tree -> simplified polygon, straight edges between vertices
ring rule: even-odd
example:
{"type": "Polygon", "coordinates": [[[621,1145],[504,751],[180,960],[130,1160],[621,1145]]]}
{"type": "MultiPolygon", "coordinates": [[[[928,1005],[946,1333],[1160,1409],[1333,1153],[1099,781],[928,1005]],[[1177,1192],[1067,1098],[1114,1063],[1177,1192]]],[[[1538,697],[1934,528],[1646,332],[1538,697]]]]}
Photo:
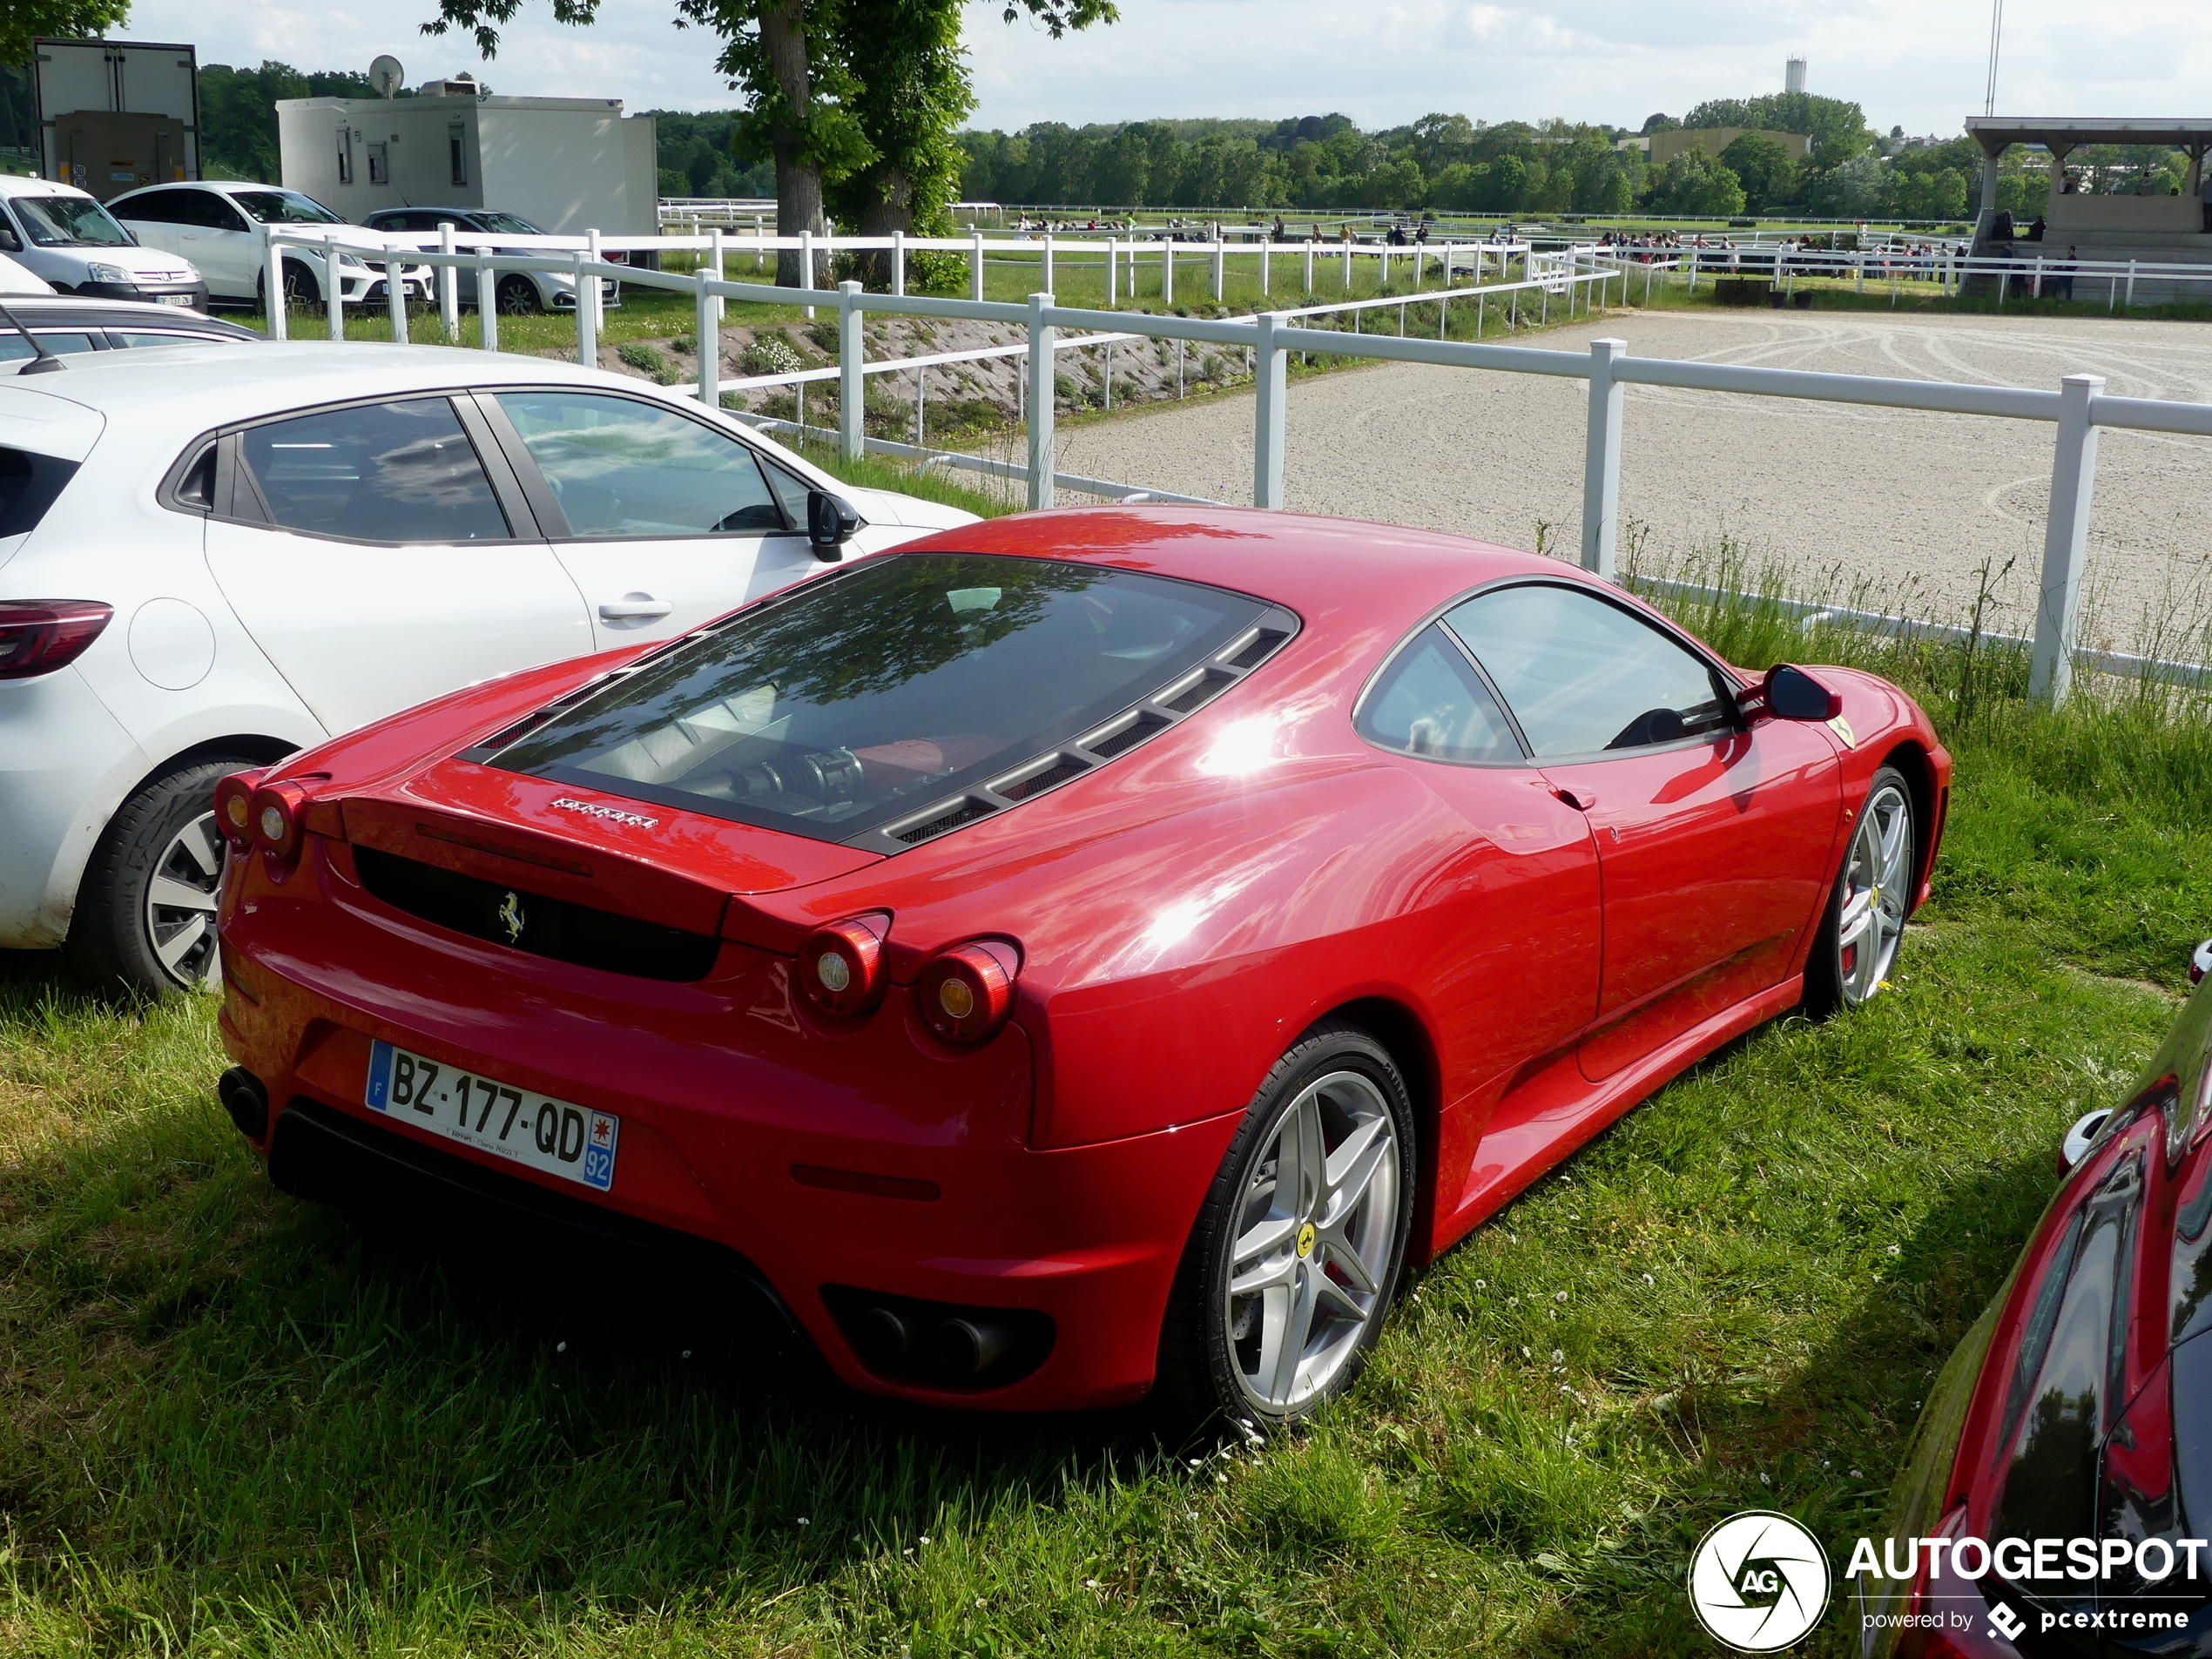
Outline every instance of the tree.
{"type": "Polygon", "coordinates": [[[1815,171],[1824,171],[1865,152],[1875,141],[1866,128],[1863,111],[1858,104],[1804,93],[1784,92],[1746,99],[1710,100],[1691,109],[1682,125],[1690,130],[1730,127],[1804,133],[1812,140],[1811,163],[1815,171]]]}
{"type": "Polygon", "coordinates": [[[27,61],[31,56],[34,37],[97,38],[124,22],[129,12],[129,0],[0,0],[0,61],[11,63],[27,61]]]}
{"type": "MultiPolygon", "coordinates": [[[[972,105],[965,64],[956,47],[960,0],[675,0],[677,26],[707,29],[721,40],[715,66],[747,100],[738,133],[741,152],[773,158],[779,235],[828,234],[826,187],[874,168],[848,199],[893,229],[912,225],[917,186],[948,190],[959,179],[959,158],[951,145],[953,124],[972,105]]],[[[496,55],[501,26],[517,15],[524,0],[440,0],[439,16],[421,27],[429,36],[467,28],[485,58],[496,55]]],[[[1027,10],[1055,36],[1118,17],[1114,0],[1006,0],[1002,17],[1011,23],[1027,10]]],[[[595,21],[601,0],[550,0],[556,22],[583,27],[595,21]]],[[[801,285],[800,256],[788,251],[778,259],[779,284],[801,285]]]]}
{"type": "Polygon", "coordinates": [[[1639,131],[1642,135],[1649,135],[1663,132],[1680,130],[1683,124],[1675,118],[1662,112],[1655,112],[1645,119],[1639,131]]]}
{"type": "Polygon", "coordinates": [[[1693,217],[1729,217],[1743,212],[1745,197],[1738,176],[1720,160],[1693,148],[1675,157],[1656,175],[1649,205],[1656,212],[1693,217]]]}
{"type": "Polygon", "coordinates": [[[1797,181],[1797,169],[1786,149],[1777,141],[1754,132],[1745,132],[1730,142],[1721,152],[1719,159],[1739,177],[1748,205],[1755,210],[1784,203],[1792,195],[1797,181]]]}

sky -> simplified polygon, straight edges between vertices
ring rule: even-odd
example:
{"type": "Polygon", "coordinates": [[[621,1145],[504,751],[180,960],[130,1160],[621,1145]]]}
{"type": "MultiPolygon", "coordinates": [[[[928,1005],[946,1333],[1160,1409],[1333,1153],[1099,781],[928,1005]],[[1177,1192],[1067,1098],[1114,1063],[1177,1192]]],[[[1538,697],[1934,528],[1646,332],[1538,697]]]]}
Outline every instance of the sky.
{"type": "MultiPolygon", "coordinates": [[[[998,0],[968,5],[964,30],[980,102],[973,125],[1013,129],[1042,119],[1080,124],[1177,117],[1284,117],[1343,111],[1365,129],[1396,125],[1439,110],[1488,121],[1564,118],[1637,128],[1654,111],[1680,116],[1700,99],[1780,91],[1787,57],[1809,59],[1809,91],[1858,101],[1878,128],[1949,135],[1984,105],[1991,13],[1983,0],[1588,0],[1544,6],[1436,0],[1121,0],[1122,22],[1055,41],[1031,23],[1003,24],[998,0]]],[[[391,11],[283,0],[213,9],[203,0],[139,0],[119,38],[194,43],[203,63],[255,64],[273,57],[303,69],[365,68],[380,51],[400,57],[410,83],[469,69],[501,93],[623,98],[632,110],[728,108],[736,100],[712,68],[711,37],[673,27],[670,0],[602,0],[598,22],[581,30],[554,24],[547,0],[527,0],[489,64],[459,36],[427,39],[415,30],[435,0],[396,0],[391,11]]],[[[2201,113],[2212,74],[2212,41],[2197,0],[2008,0],[2000,71],[1997,112],[2008,115],[2180,117],[2201,113]]]]}

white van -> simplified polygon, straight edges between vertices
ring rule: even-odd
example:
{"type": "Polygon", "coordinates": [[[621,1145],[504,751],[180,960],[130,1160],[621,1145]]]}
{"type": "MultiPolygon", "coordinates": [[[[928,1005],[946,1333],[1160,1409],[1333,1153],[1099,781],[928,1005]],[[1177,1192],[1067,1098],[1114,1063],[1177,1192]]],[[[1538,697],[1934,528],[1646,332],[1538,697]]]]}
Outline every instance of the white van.
{"type": "Polygon", "coordinates": [[[132,233],[89,193],[67,185],[35,178],[0,174],[0,250],[61,293],[109,299],[141,300],[200,308],[208,296],[199,273],[189,261],[172,253],[140,246],[132,233]]]}

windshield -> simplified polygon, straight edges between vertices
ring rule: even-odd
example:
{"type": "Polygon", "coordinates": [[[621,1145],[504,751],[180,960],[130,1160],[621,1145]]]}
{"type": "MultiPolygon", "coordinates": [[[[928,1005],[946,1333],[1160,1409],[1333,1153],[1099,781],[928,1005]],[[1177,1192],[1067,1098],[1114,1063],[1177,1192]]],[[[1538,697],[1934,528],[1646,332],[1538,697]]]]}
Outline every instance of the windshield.
{"type": "Polygon", "coordinates": [[[88,197],[54,195],[24,195],[14,199],[30,240],[37,246],[135,246],[135,239],[98,203],[88,197]]]}
{"type": "Polygon", "coordinates": [[[939,554],[884,556],[803,587],[695,638],[559,715],[490,759],[505,769],[830,840],[852,839],[1077,738],[1231,643],[1269,608],[1256,599],[1188,583],[1073,563],[1001,556],[939,554]]]}
{"type": "Polygon", "coordinates": [[[340,225],[347,222],[305,195],[288,191],[273,190],[233,193],[229,199],[260,223],[308,223],[340,225]]]}
{"type": "Polygon", "coordinates": [[[533,223],[516,216],[502,212],[482,212],[475,215],[476,223],[483,231],[516,235],[543,235],[547,233],[533,223]]]}

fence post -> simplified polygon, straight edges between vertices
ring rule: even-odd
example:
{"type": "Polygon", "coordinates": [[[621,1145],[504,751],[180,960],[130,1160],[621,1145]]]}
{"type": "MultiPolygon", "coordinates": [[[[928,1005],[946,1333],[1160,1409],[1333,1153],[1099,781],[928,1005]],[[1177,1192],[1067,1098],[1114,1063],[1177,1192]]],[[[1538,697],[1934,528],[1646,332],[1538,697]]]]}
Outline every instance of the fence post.
{"type": "Polygon", "coordinates": [[[267,338],[280,341],[288,339],[288,308],[286,304],[282,278],[282,245],[278,239],[277,226],[270,226],[265,231],[265,271],[263,280],[267,338]]]}
{"type": "MultiPolygon", "coordinates": [[[[802,256],[802,289],[810,293],[815,290],[814,238],[810,229],[801,232],[802,256]]],[[[813,320],[816,316],[816,308],[809,303],[801,309],[805,320],[813,320]]]]}
{"type": "Polygon", "coordinates": [[[1107,240],[1106,281],[1106,305],[1109,309],[1117,308],[1118,239],[1110,237],[1107,240]]]}
{"type": "Polygon", "coordinates": [[[329,339],[341,341],[344,338],[344,301],[343,281],[338,263],[339,246],[335,235],[327,235],[324,239],[326,307],[329,339]]]}
{"type": "Polygon", "coordinates": [[[597,320],[586,291],[585,255],[580,253],[574,257],[575,306],[577,361],[585,366],[597,368],[597,320]]]}
{"type": "Polygon", "coordinates": [[[1055,292],[1055,245],[1053,233],[1048,230],[1042,236],[1042,290],[1048,293],[1055,292]]]}
{"type": "Polygon", "coordinates": [[[978,303],[985,298],[983,237],[981,228],[974,228],[971,233],[971,299],[978,303]]]}
{"type": "Polygon", "coordinates": [[[840,282],[839,293],[840,390],[840,444],[841,458],[849,462],[860,460],[865,452],[863,357],[865,342],[863,329],[865,315],[858,302],[863,286],[854,280],[840,282]]]}
{"type": "Polygon", "coordinates": [[[388,313],[393,339],[396,343],[408,343],[408,336],[404,285],[402,280],[403,261],[396,253],[390,253],[384,262],[388,313]]]}
{"type": "Polygon", "coordinates": [[[1213,300],[1217,305],[1225,299],[1225,245],[1222,238],[1221,227],[1217,224],[1213,228],[1214,239],[1212,251],[1212,284],[1213,300]]]}
{"type": "MultiPolygon", "coordinates": [[[[460,305],[459,273],[457,265],[442,265],[439,267],[441,324],[446,344],[458,345],[460,338],[460,305]]],[[[448,220],[440,226],[440,253],[450,257],[457,253],[454,225],[448,220]]]]}
{"type": "MultiPolygon", "coordinates": [[[[713,279],[718,282],[726,280],[726,263],[725,232],[722,226],[717,226],[711,230],[710,245],[711,266],[713,279]]],[[[725,315],[726,307],[725,300],[718,294],[713,300],[713,317],[718,328],[725,315]]]]}
{"type": "Polygon", "coordinates": [[[1615,580],[1623,388],[1615,376],[1615,364],[1628,352],[1625,341],[1605,337],[1590,342],[1589,395],[1581,529],[1581,563],[1584,569],[1607,580],[1615,580]]]}
{"type": "Polygon", "coordinates": [[[2092,401],[2102,394],[2106,379],[2092,374],[2063,377],[2029,685],[2030,698],[2055,705],[2065,702],[2069,690],[2085,561],[2087,526],[2094,486],[2099,430],[2092,419],[2092,401]]]}
{"type": "Polygon", "coordinates": [[[498,339],[497,275],[493,266],[493,252],[481,244],[477,251],[475,266],[481,349],[493,351],[499,349],[498,339]]]}
{"type": "Polygon", "coordinates": [[[2137,261],[2132,259],[2128,263],[2125,302],[2132,308],[2134,304],[2134,294],[2137,261]]]}
{"type": "Polygon", "coordinates": [[[1280,319],[1275,312],[1265,312],[1256,318],[1255,375],[1256,391],[1255,462],[1253,506],[1264,509],[1279,509],[1284,505],[1285,441],[1287,393],[1287,353],[1274,342],[1280,319]]]}
{"type": "Polygon", "coordinates": [[[719,324],[716,311],[717,299],[710,291],[712,278],[708,268],[703,266],[695,274],[696,288],[695,336],[698,397],[707,408],[720,408],[718,377],[719,365],[719,324]]]}
{"type": "Polygon", "coordinates": [[[1343,242],[1342,267],[1342,291],[1348,298],[1352,287],[1352,270],[1353,242],[1348,239],[1343,242]]]}
{"type": "Polygon", "coordinates": [[[1268,297],[1271,293],[1271,239],[1264,235],[1260,242],[1259,255],[1260,260],[1259,273],[1260,287],[1263,297],[1268,297]]]}
{"type": "Polygon", "coordinates": [[[1163,307],[1173,305],[1174,255],[1174,240],[1171,232],[1162,231],[1162,300],[1163,307]]]}
{"type": "Polygon", "coordinates": [[[902,228],[894,230],[891,254],[891,292],[895,296],[903,296],[905,293],[906,263],[905,233],[902,228]]]}
{"type": "MultiPolygon", "coordinates": [[[[589,284],[589,295],[592,310],[592,326],[595,347],[604,323],[603,300],[602,280],[595,273],[589,284]]],[[[595,227],[586,232],[589,260],[595,265],[604,262],[600,232],[595,227]]],[[[580,289],[578,295],[579,305],[583,302],[583,293],[580,289]]],[[[596,354],[592,366],[597,367],[596,354]]]]}
{"type": "Polygon", "coordinates": [[[1316,244],[1310,235],[1304,244],[1301,293],[1309,298],[1314,290],[1313,273],[1314,255],[1316,244]]]}
{"type": "Polygon", "coordinates": [[[1050,293],[1038,293],[1028,295],[1028,506],[1033,510],[1055,505],[1055,444],[1054,346],[1055,332],[1043,316],[1055,301],[1050,293]]]}

